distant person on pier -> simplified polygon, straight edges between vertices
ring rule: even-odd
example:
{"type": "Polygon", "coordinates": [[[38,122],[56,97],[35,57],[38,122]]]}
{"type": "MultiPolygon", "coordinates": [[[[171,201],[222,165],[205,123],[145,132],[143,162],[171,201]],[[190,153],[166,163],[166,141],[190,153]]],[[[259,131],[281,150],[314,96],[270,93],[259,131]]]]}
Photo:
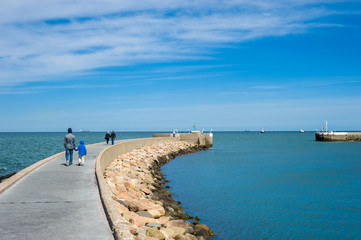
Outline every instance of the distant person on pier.
{"type": "Polygon", "coordinates": [[[105,136],[106,141],[107,145],[111,136],[109,132],[110,131],[108,131],[105,136]]]}
{"type": "Polygon", "coordinates": [[[86,147],[85,147],[83,139],[82,141],[81,139],[80,144],[75,150],[75,151],[79,151],[78,154],[78,159],[79,161],[78,166],[84,166],[85,157],[87,153],[86,147]]]}
{"type": "Polygon", "coordinates": [[[116,138],[116,134],[115,134],[114,130],[113,130],[110,136],[112,140],[112,145],[114,145],[114,139],[116,138]]]}
{"type": "Polygon", "coordinates": [[[76,147],[76,142],[75,137],[72,133],[72,129],[70,128],[68,128],[68,134],[65,135],[64,140],[64,145],[66,153],[65,158],[66,156],[66,164],[67,166],[71,166],[73,163],[73,151],[76,147]]]}

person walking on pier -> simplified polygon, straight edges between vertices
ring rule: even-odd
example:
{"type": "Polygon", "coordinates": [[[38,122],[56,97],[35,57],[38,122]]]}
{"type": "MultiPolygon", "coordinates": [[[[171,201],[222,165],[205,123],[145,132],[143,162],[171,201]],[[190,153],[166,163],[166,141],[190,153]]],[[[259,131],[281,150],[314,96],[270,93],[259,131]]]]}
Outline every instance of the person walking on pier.
{"type": "Polygon", "coordinates": [[[116,138],[116,134],[115,134],[114,130],[113,130],[110,136],[112,140],[112,145],[114,145],[114,139],[116,138]]]}
{"type": "Polygon", "coordinates": [[[66,153],[65,158],[66,156],[66,164],[67,166],[72,165],[73,161],[73,151],[76,147],[76,144],[75,137],[72,133],[72,129],[70,128],[68,128],[68,134],[65,135],[64,140],[64,145],[66,153]]]}
{"type": "Polygon", "coordinates": [[[78,166],[84,166],[84,163],[85,157],[87,153],[87,152],[86,148],[84,144],[84,140],[82,140],[81,139],[80,144],[75,150],[75,151],[79,151],[78,154],[78,159],[79,161],[78,166]]]}
{"type": "Polygon", "coordinates": [[[109,141],[111,135],[110,135],[109,131],[108,131],[105,136],[106,141],[107,145],[109,141]]]}

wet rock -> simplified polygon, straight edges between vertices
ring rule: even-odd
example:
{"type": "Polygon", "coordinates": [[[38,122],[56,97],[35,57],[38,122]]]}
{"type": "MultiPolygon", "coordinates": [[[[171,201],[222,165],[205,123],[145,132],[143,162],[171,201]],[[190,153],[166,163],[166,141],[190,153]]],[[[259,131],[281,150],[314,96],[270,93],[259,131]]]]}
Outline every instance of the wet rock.
{"type": "Polygon", "coordinates": [[[207,231],[211,230],[210,229],[207,225],[203,224],[197,224],[198,229],[199,228],[202,228],[206,230],[207,231]]]}
{"type": "Polygon", "coordinates": [[[180,218],[184,220],[187,220],[191,218],[190,215],[189,215],[185,213],[180,213],[180,218]]]}
{"type": "Polygon", "coordinates": [[[193,235],[198,236],[203,236],[206,240],[210,239],[209,235],[207,230],[197,225],[195,225],[194,228],[193,235]]]}

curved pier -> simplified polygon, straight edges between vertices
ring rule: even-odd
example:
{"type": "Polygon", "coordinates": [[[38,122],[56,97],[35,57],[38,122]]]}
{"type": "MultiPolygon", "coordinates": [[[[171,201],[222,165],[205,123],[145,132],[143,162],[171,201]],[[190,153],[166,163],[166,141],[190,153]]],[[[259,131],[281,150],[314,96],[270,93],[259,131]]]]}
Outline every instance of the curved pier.
{"type": "MultiPolygon", "coordinates": [[[[185,140],[180,136],[162,137],[116,141],[116,145],[112,146],[103,143],[88,145],[85,166],[76,166],[77,160],[77,153],[74,154],[74,165],[70,167],[65,166],[64,152],[59,153],[32,165],[0,183],[0,225],[1,239],[131,239],[135,238],[129,231],[123,218],[114,205],[110,191],[106,185],[103,177],[103,173],[105,169],[115,157],[131,150],[163,141],[174,141],[185,140]]],[[[211,146],[213,137],[206,134],[194,137],[190,136],[184,136],[190,142],[211,146]]]]}

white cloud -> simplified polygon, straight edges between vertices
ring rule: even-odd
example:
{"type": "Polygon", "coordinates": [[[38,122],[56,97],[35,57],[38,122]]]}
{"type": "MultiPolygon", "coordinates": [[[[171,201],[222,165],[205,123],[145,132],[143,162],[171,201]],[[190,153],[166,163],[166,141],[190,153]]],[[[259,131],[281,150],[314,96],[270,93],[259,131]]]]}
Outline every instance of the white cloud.
{"type": "Polygon", "coordinates": [[[279,36],[304,32],[311,28],[325,26],[336,26],[311,21],[335,13],[323,7],[318,7],[317,4],[339,2],[337,1],[283,1],[271,2],[263,0],[254,1],[246,0],[223,1],[217,0],[203,0],[193,1],[189,0],[163,1],[148,0],[138,1],[93,0],[81,1],[55,0],[51,1],[35,0],[3,0],[0,9],[0,86],[15,85],[30,81],[48,81],[54,76],[78,73],[85,70],[111,66],[123,66],[146,62],[159,62],[207,58],[213,48],[221,44],[236,43],[269,36],[279,36]],[[59,19],[68,19],[64,23],[55,24],[59,19]]]}

